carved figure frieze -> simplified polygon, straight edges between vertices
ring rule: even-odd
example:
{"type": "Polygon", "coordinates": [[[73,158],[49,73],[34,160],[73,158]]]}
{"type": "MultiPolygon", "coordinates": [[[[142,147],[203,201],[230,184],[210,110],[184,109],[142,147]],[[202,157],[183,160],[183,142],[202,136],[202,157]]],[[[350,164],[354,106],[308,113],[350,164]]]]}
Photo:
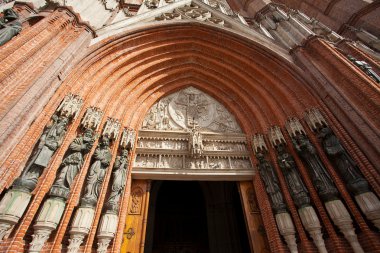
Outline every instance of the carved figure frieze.
{"type": "Polygon", "coordinates": [[[201,91],[192,87],[190,87],[163,98],[153,105],[149,111],[143,122],[142,129],[167,131],[174,130],[182,130],[186,131],[191,130],[195,126],[199,126],[200,131],[236,133],[241,133],[241,130],[233,116],[217,101],[201,91]]]}
{"type": "Polygon", "coordinates": [[[229,143],[219,142],[203,141],[203,146],[205,151],[237,151],[235,152],[242,151],[247,151],[246,145],[241,143],[229,143]]]}
{"type": "Polygon", "coordinates": [[[50,191],[50,195],[64,198],[65,199],[67,198],[70,190],[71,185],[82,166],[84,161],[84,156],[89,152],[93,145],[95,140],[94,131],[90,129],[86,129],[83,134],[81,134],[73,140],[69,147],[59,168],[59,172],[53,185],[50,191]]]}
{"type": "Polygon", "coordinates": [[[98,146],[95,150],[94,154],[92,157],[92,163],[86,178],[84,195],[81,200],[81,206],[85,206],[94,207],[96,204],[98,199],[105,174],[106,170],[110,163],[112,155],[111,156],[110,142],[107,137],[102,137],[98,146]]]}
{"type": "Polygon", "coordinates": [[[145,139],[139,138],[137,145],[139,148],[156,149],[160,149],[179,150],[188,150],[188,143],[187,141],[175,140],[157,140],[145,139]]]}
{"type": "Polygon", "coordinates": [[[5,9],[3,12],[3,16],[0,20],[0,46],[4,45],[6,43],[11,40],[14,36],[18,35],[22,29],[22,25],[20,21],[19,16],[15,10],[11,9],[5,9]]]}
{"type": "Polygon", "coordinates": [[[111,192],[109,196],[105,205],[107,210],[114,212],[112,213],[117,213],[119,208],[119,201],[125,187],[127,181],[127,177],[129,161],[129,153],[127,149],[123,149],[120,156],[117,156],[117,157],[114,164],[112,175],[112,183],[111,192]]]}

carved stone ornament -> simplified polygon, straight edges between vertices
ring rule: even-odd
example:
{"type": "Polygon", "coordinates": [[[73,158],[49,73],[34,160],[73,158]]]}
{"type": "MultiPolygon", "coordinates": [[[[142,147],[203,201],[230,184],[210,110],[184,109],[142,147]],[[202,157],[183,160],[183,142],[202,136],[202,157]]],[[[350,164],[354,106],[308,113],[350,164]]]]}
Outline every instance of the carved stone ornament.
{"type": "Polygon", "coordinates": [[[295,235],[296,233],[294,225],[290,215],[288,212],[284,212],[275,215],[276,223],[280,233],[284,238],[291,253],[296,253],[298,252],[295,235]]]}
{"type": "Polygon", "coordinates": [[[83,242],[84,237],[88,234],[92,224],[95,212],[95,208],[86,208],[80,207],[76,212],[71,227],[70,232],[69,230],[70,236],[68,250],[68,252],[72,253],[76,253],[83,242]]]}
{"type": "Polygon", "coordinates": [[[203,148],[204,150],[202,139],[202,135],[197,127],[194,125],[192,129],[190,130],[189,143],[189,147],[191,155],[194,158],[199,158],[203,153],[203,148]]]}
{"type": "Polygon", "coordinates": [[[109,118],[108,118],[105,124],[102,135],[105,137],[107,137],[112,140],[116,139],[119,133],[120,127],[120,123],[117,119],[109,118]]]}
{"type": "Polygon", "coordinates": [[[286,144],[286,142],[281,130],[282,129],[278,126],[274,126],[269,129],[269,133],[268,135],[270,142],[273,148],[281,144],[286,144]]]}
{"type": "Polygon", "coordinates": [[[83,103],[83,99],[80,96],[69,93],[70,94],[66,95],[61,103],[58,108],[57,111],[60,115],[65,116],[68,118],[75,118],[77,117],[79,113],[83,103]]]}
{"type": "Polygon", "coordinates": [[[316,108],[313,108],[306,112],[305,116],[305,120],[312,131],[317,131],[319,128],[324,127],[328,125],[325,119],[320,111],[316,108]]]}
{"type": "Polygon", "coordinates": [[[152,107],[149,111],[143,122],[142,129],[167,131],[174,130],[191,130],[195,126],[199,126],[200,131],[236,133],[240,133],[242,132],[234,117],[217,101],[201,91],[193,87],[189,87],[161,99],[156,103],[152,107]]]}
{"type": "Polygon", "coordinates": [[[20,219],[24,213],[31,199],[31,194],[27,192],[12,189],[7,192],[3,198],[0,203],[0,241],[10,232],[15,224],[17,224],[20,219]]]}
{"type": "Polygon", "coordinates": [[[49,193],[50,196],[54,196],[62,198],[67,199],[69,194],[71,185],[82,166],[84,161],[84,156],[89,152],[92,147],[95,140],[94,133],[91,129],[86,129],[84,133],[79,135],[78,137],[73,140],[68,149],[60,166],[59,172],[53,185],[49,193]]]}
{"type": "Polygon", "coordinates": [[[297,136],[298,134],[302,134],[306,135],[306,133],[303,127],[298,118],[293,117],[293,118],[288,119],[288,120],[285,125],[288,132],[291,137],[297,136]]]}
{"type": "Polygon", "coordinates": [[[95,107],[91,107],[87,108],[86,112],[81,122],[82,127],[86,129],[88,129],[97,130],[101,121],[101,119],[103,115],[103,113],[99,108],[95,107]]]}
{"type": "Polygon", "coordinates": [[[29,252],[35,253],[40,252],[45,243],[49,237],[52,231],[56,229],[59,223],[64,211],[65,207],[65,203],[62,199],[58,198],[48,198],[44,203],[42,208],[37,218],[37,220],[33,227],[34,229],[33,239],[31,243],[30,242],[30,247],[29,252]]]}
{"type": "Polygon", "coordinates": [[[118,226],[118,215],[116,214],[106,212],[106,213],[102,215],[97,235],[98,245],[97,253],[106,253],[110,242],[115,237],[117,228],[118,226]]]}
{"type": "Polygon", "coordinates": [[[120,144],[121,147],[126,149],[129,150],[133,150],[135,143],[136,134],[135,130],[131,129],[123,129],[123,132],[120,144]]]}
{"type": "Polygon", "coordinates": [[[355,196],[355,199],[358,204],[360,208],[367,218],[369,220],[380,230],[380,201],[378,197],[372,192],[366,192],[355,196]]]}
{"type": "Polygon", "coordinates": [[[311,206],[307,206],[297,210],[300,216],[301,220],[301,221],[304,227],[309,234],[317,248],[319,253],[327,253],[327,250],[323,238],[321,230],[321,225],[318,217],[313,207],[311,206]]]}
{"type": "Polygon", "coordinates": [[[330,217],[333,221],[334,223],[339,229],[350,244],[352,248],[355,253],[364,253],[364,251],[361,246],[359,242],[353,226],[353,222],[350,215],[348,211],[344,205],[341,200],[334,200],[325,203],[325,206],[330,217]]]}
{"type": "Polygon", "coordinates": [[[255,134],[253,137],[253,145],[254,151],[255,153],[260,152],[264,152],[268,151],[268,149],[265,142],[264,137],[264,135],[260,134],[255,134]]]}
{"type": "Polygon", "coordinates": [[[160,1],[158,0],[145,0],[144,3],[148,8],[149,9],[153,9],[158,7],[160,1]]]}

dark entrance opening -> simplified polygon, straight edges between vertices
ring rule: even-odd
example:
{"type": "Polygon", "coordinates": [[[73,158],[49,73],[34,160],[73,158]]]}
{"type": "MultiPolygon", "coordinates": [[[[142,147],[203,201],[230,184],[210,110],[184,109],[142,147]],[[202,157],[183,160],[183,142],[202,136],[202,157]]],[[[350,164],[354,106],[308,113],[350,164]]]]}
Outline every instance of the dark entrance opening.
{"type": "Polygon", "coordinates": [[[250,250],[244,218],[236,182],[208,182],[186,181],[155,181],[152,183],[151,196],[149,206],[145,253],[246,253],[251,252],[250,250]]]}

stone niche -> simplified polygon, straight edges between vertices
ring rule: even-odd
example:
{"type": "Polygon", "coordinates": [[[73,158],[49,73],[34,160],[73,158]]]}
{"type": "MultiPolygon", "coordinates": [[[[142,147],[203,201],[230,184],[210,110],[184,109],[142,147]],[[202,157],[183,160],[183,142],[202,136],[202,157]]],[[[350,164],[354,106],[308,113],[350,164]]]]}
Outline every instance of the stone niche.
{"type": "Polygon", "coordinates": [[[250,158],[250,153],[247,148],[247,139],[233,115],[223,106],[213,98],[199,90],[192,87],[187,88],[165,97],[156,102],[148,112],[139,131],[136,153],[132,174],[134,178],[143,179],[148,178],[152,179],[195,180],[250,180],[255,173],[250,158]]]}

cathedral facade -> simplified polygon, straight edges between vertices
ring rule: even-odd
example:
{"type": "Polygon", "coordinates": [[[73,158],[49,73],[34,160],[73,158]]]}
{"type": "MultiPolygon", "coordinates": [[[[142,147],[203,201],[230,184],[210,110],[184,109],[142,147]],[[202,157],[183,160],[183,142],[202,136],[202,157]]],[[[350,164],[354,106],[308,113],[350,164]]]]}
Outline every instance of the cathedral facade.
{"type": "Polygon", "coordinates": [[[199,253],[330,252],[345,253],[380,252],[380,5],[380,1],[352,0],[347,1],[251,0],[49,0],[6,1],[0,1],[0,97],[0,252],[50,252],[199,253]]]}

